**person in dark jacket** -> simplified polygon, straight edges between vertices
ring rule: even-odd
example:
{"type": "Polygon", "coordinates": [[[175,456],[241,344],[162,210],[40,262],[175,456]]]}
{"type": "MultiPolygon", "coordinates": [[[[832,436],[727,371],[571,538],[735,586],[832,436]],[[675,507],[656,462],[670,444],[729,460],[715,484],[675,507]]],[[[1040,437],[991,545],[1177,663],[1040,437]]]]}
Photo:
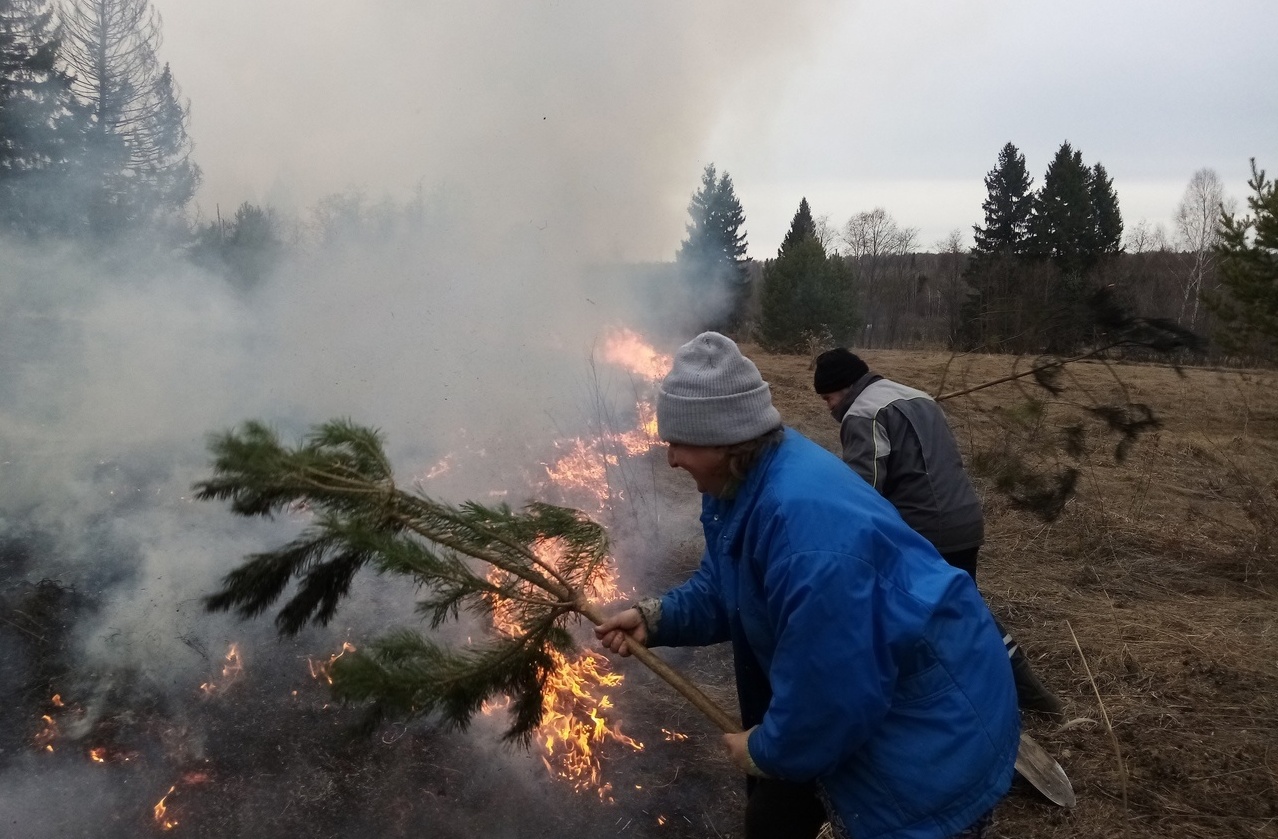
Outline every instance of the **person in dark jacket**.
{"type": "Polygon", "coordinates": [[[723,737],[730,759],[748,775],[747,839],[808,839],[828,819],[836,836],[860,839],[939,839],[982,836],[993,808],[1009,788],[1020,737],[1015,692],[1001,637],[971,578],[941,561],[932,545],[909,527],[894,508],[835,456],[783,424],[756,366],[725,336],[707,331],[680,348],[658,392],[657,422],[672,467],[687,470],[701,493],[705,553],[690,580],[658,599],[646,599],[606,620],[595,630],[603,646],[624,656],[633,643],[655,646],[703,645],[731,641],[744,732],[723,737]]]}
{"type": "MultiPolygon", "coordinates": [[[[843,461],[895,506],[907,523],[930,542],[948,563],[963,570],[976,580],[978,555],[985,535],[982,504],[964,468],[959,450],[941,407],[925,392],[897,383],[871,371],[866,362],[843,346],[819,355],[815,365],[814,388],[839,424],[843,461]]],[[[999,624],[1014,672],[1020,708],[1059,719],[1064,715],[1061,702],[1034,673],[1020,647],[999,624]]]]}

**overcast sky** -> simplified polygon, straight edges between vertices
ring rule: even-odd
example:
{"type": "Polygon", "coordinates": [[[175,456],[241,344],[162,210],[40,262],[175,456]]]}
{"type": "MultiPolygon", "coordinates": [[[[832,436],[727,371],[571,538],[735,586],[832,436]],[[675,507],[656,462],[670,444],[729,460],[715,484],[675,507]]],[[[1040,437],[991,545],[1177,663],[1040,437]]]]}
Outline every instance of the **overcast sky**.
{"type": "Polygon", "coordinates": [[[493,210],[493,235],[544,230],[547,248],[578,248],[588,258],[662,259],[671,257],[683,233],[686,204],[707,161],[731,173],[746,213],[751,256],[773,256],[801,196],[839,225],[854,213],[882,205],[902,224],[918,228],[921,247],[982,221],[983,179],[1006,141],[1019,146],[1038,185],[1054,151],[1066,140],[1112,175],[1128,229],[1142,219],[1167,225],[1194,170],[1213,167],[1234,197],[1245,199],[1249,157],[1278,172],[1278,4],[1272,0],[1140,1],[912,0],[769,2],[614,0],[329,3],[322,0],[152,0],[165,19],[163,54],[192,104],[192,134],[205,178],[197,203],[206,216],[249,199],[303,211],[321,195],[347,189],[403,197],[419,184],[493,210]]]}

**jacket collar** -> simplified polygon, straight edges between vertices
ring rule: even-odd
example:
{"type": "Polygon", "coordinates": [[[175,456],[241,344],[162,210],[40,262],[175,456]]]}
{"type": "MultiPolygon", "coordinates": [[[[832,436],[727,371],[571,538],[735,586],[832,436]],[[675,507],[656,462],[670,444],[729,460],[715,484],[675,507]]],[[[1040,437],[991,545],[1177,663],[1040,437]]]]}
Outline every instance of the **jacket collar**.
{"type": "Polygon", "coordinates": [[[779,450],[789,442],[797,432],[786,426],[782,441],[762,452],[741,483],[732,498],[723,499],[706,495],[705,510],[719,517],[721,521],[720,537],[726,544],[731,545],[736,541],[738,533],[761,491],[767,473],[779,450]]]}
{"type": "Polygon", "coordinates": [[[831,414],[837,422],[841,422],[854,402],[869,385],[884,378],[879,374],[869,371],[852,384],[844,398],[831,409],[831,414]]]}

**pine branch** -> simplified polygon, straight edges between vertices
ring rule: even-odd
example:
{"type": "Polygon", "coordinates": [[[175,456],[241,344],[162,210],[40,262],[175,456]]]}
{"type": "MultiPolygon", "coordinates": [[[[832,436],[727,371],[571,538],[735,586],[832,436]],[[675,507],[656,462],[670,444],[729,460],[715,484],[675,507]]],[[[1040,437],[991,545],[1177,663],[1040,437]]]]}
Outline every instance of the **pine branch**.
{"type": "MultiPolygon", "coordinates": [[[[378,432],[341,419],[314,428],[296,448],[285,447],[273,431],[259,421],[210,438],[214,475],[195,485],[197,499],[229,501],[232,511],[242,516],[272,517],[284,511],[310,510],[314,519],[297,538],[275,550],[251,555],[223,579],[221,590],[206,598],[206,608],[252,618],[271,608],[294,582],[295,587],[274,619],[280,634],[293,635],[309,624],[327,625],[346,596],[356,573],[370,563],[380,572],[407,575],[424,592],[416,607],[434,628],[466,611],[500,621],[501,634],[460,652],[449,650],[405,629],[396,631],[337,661],[332,672],[334,694],[344,701],[370,702],[373,718],[438,714],[447,724],[464,729],[487,699],[504,695],[511,699],[511,722],[505,738],[525,743],[541,721],[543,693],[557,655],[567,655],[574,647],[567,623],[584,616],[597,625],[603,619],[586,595],[604,580],[609,545],[604,529],[577,510],[534,502],[519,511],[469,502],[454,507],[397,487],[378,432]]],[[[736,723],[695,687],[644,648],[630,650],[726,731],[738,730],[736,723]]]]}

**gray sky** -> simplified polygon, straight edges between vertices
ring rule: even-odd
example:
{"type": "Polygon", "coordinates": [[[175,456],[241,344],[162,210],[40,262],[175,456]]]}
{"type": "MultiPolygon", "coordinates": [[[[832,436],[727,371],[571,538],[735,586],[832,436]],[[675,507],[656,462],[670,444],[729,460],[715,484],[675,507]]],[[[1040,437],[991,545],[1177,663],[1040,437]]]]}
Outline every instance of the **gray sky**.
{"type": "Polygon", "coordinates": [[[193,106],[192,132],[206,180],[197,201],[205,215],[248,199],[305,209],[320,195],[355,187],[374,198],[442,185],[492,214],[494,237],[537,230],[547,249],[571,249],[584,258],[664,259],[676,250],[701,168],[709,160],[731,173],[745,209],[752,256],[772,256],[802,195],[839,225],[854,213],[882,205],[903,225],[918,227],[921,247],[982,220],[983,178],[1008,140],[1019,146],[1038,185],[1055,149],[1066,139],[1112,175],[1129,230],[1141,219],[1168,225],[1190,175],[1201,166],[1216,169],[1234,198],[1245,198],[1249,157],[1278,172],[1278,52],[1272,48],[1278,5],[1269,0],[1198,2],[983,0],[771,3],[685,0],[432,3],[410,0],[331,4],[309,0],[152,0],[164,17],[164,54],[193,106]]]}

